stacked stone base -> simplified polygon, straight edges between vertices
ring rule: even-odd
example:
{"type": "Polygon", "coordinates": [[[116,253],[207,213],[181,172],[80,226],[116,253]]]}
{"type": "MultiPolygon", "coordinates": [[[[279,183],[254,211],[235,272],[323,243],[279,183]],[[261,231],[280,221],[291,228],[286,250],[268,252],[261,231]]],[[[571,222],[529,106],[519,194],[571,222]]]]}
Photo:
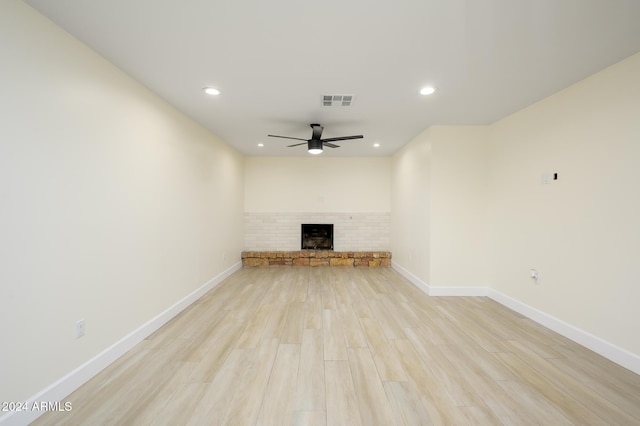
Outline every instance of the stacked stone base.
{"type": "Polygon", "coordinates": [[[339,252],[327,250],[303,250],[299,251],[250,251],[242,252],[242,267],[263,266],[341,266],[364,267],[387,267],[391,266],[391,253],[386,251],[364,252],[339,252]]]}

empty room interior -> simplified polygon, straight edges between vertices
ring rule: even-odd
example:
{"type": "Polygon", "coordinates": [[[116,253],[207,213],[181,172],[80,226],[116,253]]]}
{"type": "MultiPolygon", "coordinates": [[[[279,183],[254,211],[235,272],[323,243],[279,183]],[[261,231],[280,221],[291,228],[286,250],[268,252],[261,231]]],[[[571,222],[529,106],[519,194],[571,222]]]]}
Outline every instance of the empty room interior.
{"type": "Polygon", "coordinates": [[[51,424],[219,424],[374,425],[407,424],[640,424],[640,3],[631,0],[537,1],[408,0],[397,2],[261,2],[102,0],[2,0],[0,12],[0,425],[51,424]]]}

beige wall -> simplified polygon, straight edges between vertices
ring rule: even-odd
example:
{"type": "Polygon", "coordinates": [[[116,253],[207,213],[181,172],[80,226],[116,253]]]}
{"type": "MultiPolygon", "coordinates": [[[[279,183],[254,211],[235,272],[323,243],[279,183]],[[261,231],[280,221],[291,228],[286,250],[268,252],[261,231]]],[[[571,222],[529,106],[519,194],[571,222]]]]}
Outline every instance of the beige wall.
{"type": "Polygon", "coordinates": [[[456,287],[463,286],[487,286],[486,227],[487,167],[487,154],[486,127],[468,126],[435,126],[430,129],[433,138],[431,159],[431,228],[430,232],[431,254],[431,271],[429,285],[456,287]]]}
{"type": "Polygon", "coordinates": [[[390,178],[391,162],[390,158],[371,157],[364,158],[298,157],[294,158],[262,157],[247,157],[245,161],[245,212],[313,212],[317,213],[332,212],[390,212],[390,178]]]}
{"type": "Polygon", "coordinates": [[[392,167],[392,248],[395,265],[430,286],[447,286],[454,295],[457,287],[484,286],[563,324],[576,328],[595,347],[598,339],[631,354],[629,365],[636,365],[640,349],[640,312],[636,306],[640,296],[640,227],[637,222],[640,212],[640,53],[490,126],[476,127],[435,126],[425,131],[394,156],[392,167]],[[559,180],[542,185],[541,176],[558,173],[559,180]],[[530,278],[530,268],[535,268],[541,276],[537,286],[530,278]]]}
{"type": "Polygon", "coordinates": [[[430,212],[431,160],[432,142],[431,129],[427,129],[417,136],[392,157],[391,195],[391,248],[394,265],[404,268],[425,283],[429,282],[430,276],[431,248],[430,241],[431,221],[430,212]]]}
{"type": "Polygon", "coordinates": [[[311,157],[249,157],[245,158],[244,217],[244,247],[248,250],[300,250],[301,223],[330,223],[334,225],[334,249],[339,251],[358,250],[390,250],[390,189],[391,159],[376,157],[353,158],[311,157]]]}
{"type": "Polygon", "coordinates": [[[411,274],[430,287],[474,287],[487,286],[486,238],[487,148],[486,127],[434,126],[424,131],[393,156],[391,226],[393,263],[411,274]]]}
{"type": "Polygon", "coordinates": [[[640,354],[640,228],[638,221],[640,214],[640,54],[631,57],[491,126],[490,131],[489,203],[490,283],[495,289],[631,352],[640,354]],[[560,180],[545,185],[541,184],[541,174],[557,172],[560,180]],[[529,268],[536,268],[540,275],[540,284],[535,286],[529,277],[529,268]]]}
{"type": "Polygon", "coordinates": [[[486,127],[434,126],[417,136],[393,157],[392,200],[392,248],[394,263],[412,274],[429,286],[465,287],[486,285],[487,272],[486,251],[486,180],[487,156],[486,127]]]}
{"type": "Polygon", "coordinates": [[[0,401],[21,401],[53,383],[237,262],[242,245],[243,179],[243,157],[18,0],[0,1],[0,255],[0,385],[0,401]],[[86,322],[86,336],[76,340],[75,322],[83,317],[86,322]]]}

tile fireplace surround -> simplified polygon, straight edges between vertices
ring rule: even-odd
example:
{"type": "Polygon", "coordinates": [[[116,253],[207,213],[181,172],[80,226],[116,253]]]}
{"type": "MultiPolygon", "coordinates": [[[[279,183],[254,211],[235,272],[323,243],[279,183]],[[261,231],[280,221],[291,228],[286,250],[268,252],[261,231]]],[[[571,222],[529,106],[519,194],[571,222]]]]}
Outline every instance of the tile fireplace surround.
{"type": "Polygon", "coordinates": [[[244,212],[244,238],[243,251],[296,251],[301,249],[301,224],[334,224],[334,244],[333,249],[340,252],[375,251],[385,251],[390,249],[390,212],[344,212],[322,213],[301,213],[279,212],[268,213],[260,212],[244,212]]]}
{"type": "Polygon", "coordinates": [[[389,267],[391,264],[391,253],[387,251],[361,252],[337,252],[329,250],[302,250],[298,251],[246,251],[242,252],[242,267],[261,266],[342,266],[389,267]]]}

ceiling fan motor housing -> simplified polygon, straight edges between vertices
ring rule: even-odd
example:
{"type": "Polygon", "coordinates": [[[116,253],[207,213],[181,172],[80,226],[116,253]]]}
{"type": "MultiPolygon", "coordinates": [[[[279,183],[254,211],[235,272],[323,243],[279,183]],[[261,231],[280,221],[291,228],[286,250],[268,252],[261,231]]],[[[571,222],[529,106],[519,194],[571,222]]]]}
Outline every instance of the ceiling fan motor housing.
{"type": "Polygon", "coordinates": [[[318,150],[322,151],[323,149],[323,144],[321,140],[317,139],[312,139],[308,141],[308,149],[309,151],[314,150],[318,150]]]}

